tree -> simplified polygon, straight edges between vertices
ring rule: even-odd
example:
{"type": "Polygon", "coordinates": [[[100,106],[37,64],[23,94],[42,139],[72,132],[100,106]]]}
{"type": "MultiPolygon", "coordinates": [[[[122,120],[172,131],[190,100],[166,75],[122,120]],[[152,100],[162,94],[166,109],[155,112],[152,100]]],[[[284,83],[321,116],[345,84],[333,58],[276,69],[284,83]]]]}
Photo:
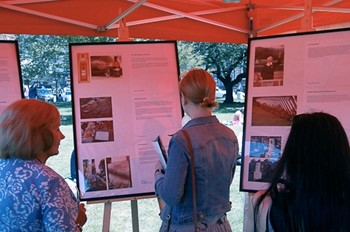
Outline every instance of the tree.
{"type": "Polygon", "coordinates": [[[177,44],[178,56],[179,64],[181,73],[192,68],[202,66],[200,65],[204,62],[203,59],[202,55],[195,54],[193,44],[195,43],[185,42],[179,41],[177,44]]]}
{"type": "Polygon", "coordinates": [[[194,55],[202,57],[201,65],[207,70],[213,74],[215,78],[216,78],[222,82],[226,90],[226,98],[223,103],[233,103],[233,87],[237,84],[241,82],[243,78],[246,78],[247,57],[247,45],[243,44],[212,43],[197,43],[192,43],[193,47],[194,55]]]}
{"type": "Polygon", "coordinates": [[[17,35],[16,38],[19,44],[21,67],[23,83],[27,85],[37,84],[38,85],[45,85],[53,87],[56,95],[60,86],[65,86],[66,81],[70,74],[69,49],[69,43],[83,43],[112,42],[116,39],[107,37],[89,37],[81,36],[77,37],[67,36],[31,35],[17,35]]]}
{"type": "MultiPolygon", "coordinates": [[[[66,81],[70,74],[69,47],[69,43],[87,43],[110,42],[115,42],[115,38],[105,37],[67,36],[29,35],[1,35],[3,38],[11,40],[17,39],[19,44],[22,79],[24,84],[29,85],[35,83],[41,85],[51,85],[54,89],[54,93],[58,93],[59,87],[65,86],[66,81]]],[[[212,73],[214,77],[222,83],[226,90],[226,98],[224,103],[233,103],[233,86],[241,82],[242,79],[246,77],[247,55],[247,45],[243,44],[210,43],[194,42],[183,42],[179,41],[177,44],[180,72],[196,67],[201,67],[212,73]]],[[[148,41],[140,39],[136,41],[148,41]]]]}

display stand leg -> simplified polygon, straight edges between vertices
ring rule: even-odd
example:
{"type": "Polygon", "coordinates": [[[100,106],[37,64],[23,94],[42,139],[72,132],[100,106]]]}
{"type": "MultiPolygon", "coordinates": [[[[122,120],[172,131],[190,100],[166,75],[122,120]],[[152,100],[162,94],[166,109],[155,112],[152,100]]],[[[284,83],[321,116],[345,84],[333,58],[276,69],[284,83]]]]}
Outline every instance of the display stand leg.
{"type": "Polygon", "coordinates": [[[138,213],[138,209],[137,200],[131,200],[131,204],[132,218],[133,232],[139,232],[139,224],[138,213]]]}
{"type": "Polygon", "coordinates": [[[110,230],[110,223],[111,213],[111,209],[112,203],[111,202],[108,202],[104,203],[104,212],[103,225],[102,232],[109,232],[110,230]]]}

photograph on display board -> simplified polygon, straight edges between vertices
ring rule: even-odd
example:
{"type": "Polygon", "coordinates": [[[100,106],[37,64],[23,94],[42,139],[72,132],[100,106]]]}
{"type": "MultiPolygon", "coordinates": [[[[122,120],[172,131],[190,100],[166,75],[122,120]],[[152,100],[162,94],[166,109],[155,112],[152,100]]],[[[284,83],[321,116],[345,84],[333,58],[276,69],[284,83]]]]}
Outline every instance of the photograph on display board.
{"type": "Polygon", "coordinates": [[[275,86],[283,86],[284,68],[284,46],[277,46],[275,47],[256,47],[255,50],[254,78],[254,82],[253,87],[275,86]]]}
{"type": "Polygon", "coordinates": [[[91,69],[92,77],[99,77],[114,78],[118,78],[122,76],[123,75],[122,62],[122,57],[117,55],[113,56],[106,55],[104,56],[91,56],[91,69]]]}
{"type": "Polygon", "coordinates": [[[90,143],[105,142],[109,142],[114,141],[113,122],[112,120],[108,120],[106,121],[95,121],[81,122],[81,135],[82,143],[90,143]]]}
{"type": "Polygon", "coordinates": [[[97,165],[97,160],[95,159],[84,159],[83,162],[83,167],[84,181],[85,189],[87,192],[96,191],[107,190],[106,171],[105,163],[105,159],[101,159],[98,164],[98,168],[97,165]]]}
{"type": "Polygon", "coordinates": [[[108,188],[110,189],[114,189],[131,188],[132,186],[131,174],[130,163],[130,158],[129,156],[126,156],[122,157],[110,157],[106,158],[107,167],[108,179],[108,188]]]}
{"type": "Polygon", "coordinates": [[[78,82],[81,83],[89,83],[90,81],[89,61],[89,53],[77,53],[78,74],[78,82]]]}
{"type": "Polygon", "coordinates": [[[249,155],[250,157],[259,158],[268,158],[279,159],[281,155],[281,137],[279,136],[251,136],[250,145],[250,151],[249,155]]]}
{"type": "Polygon", "coordinates": [[[81,119],[100,118],[102,118],[113,117],[112,108],[112,98],[110,97],[91,97],[87,98],[80,98],[80,109],[81,119]]]}
{"type": "Polygon", "coordinates": [[[74,132],[74,144],[76,148],[77,162],[79,196],[81,200],[96,200],[112,198],[126,199],[135,198],[155,197],[154,186],[154,166],[159,159],[155,150],[152,145],[152,140],[158,135],[165,137],[165,145],[169,142],[168,135],[180,129],[183,115],[178,87],[180,73],[179,72],[176,41],[143,41],[145,42],[115,43],[80,43],[70,44],[71,78],[73,97],[74,118],[73,122],[74,132]],[[100,162],[104,162],[105,168],[100,170],[99,166],[100,162]],[[95,162],[96,172],[93,167],[95,162]]]}
{"type": "Polygon", "coordinates": [[[250,160],[249,165],[248,181],[255,182],[268,182],[272,174],[277,161],[276,159],[254,159],[250,160]]]}
{"type": "Polygon", "coordinates": [[[252,121],[251,126],[291,126],[292,118],[296,115],[297,109],[297,96],[267,96],[265,97],[253,97],[252,114],[252,121]]]}

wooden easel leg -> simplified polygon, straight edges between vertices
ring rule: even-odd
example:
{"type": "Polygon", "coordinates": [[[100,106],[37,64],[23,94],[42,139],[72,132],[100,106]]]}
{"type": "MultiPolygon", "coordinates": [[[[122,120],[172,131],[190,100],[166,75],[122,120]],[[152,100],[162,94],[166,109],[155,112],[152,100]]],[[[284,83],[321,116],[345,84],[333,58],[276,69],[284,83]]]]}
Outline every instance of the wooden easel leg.
{"type": "Polygon", "coordinates": [[[108,202],[104,203],[104,210],[103,225],[102,232],[109,232],[110,226],[111,210],[112,203],[111,202],[108,202]]]}
{"type": "Polygon", "coordinates": [[[132,218],[133,232],[139,232],[139,226],[138,211],[138,207],[137,200],[131,200],[131,204],[132,218]]]}

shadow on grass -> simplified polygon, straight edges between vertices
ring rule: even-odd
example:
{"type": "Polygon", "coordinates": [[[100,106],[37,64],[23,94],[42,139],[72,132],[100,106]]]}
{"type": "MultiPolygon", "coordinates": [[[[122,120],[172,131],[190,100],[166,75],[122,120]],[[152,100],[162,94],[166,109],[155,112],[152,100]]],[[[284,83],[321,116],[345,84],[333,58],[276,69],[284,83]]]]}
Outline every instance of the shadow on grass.
{"type": "Polygon", "coordinates": [[[73,123],[72,110],[72,106],[71,102],[55,102],[54,104],[58,109],[60,113],[61,117],[61,125],[72,125],[73,123]]]}
{"type": "Polygon", "coordinates": [[[219,107],[215,109],[214,110],[213,112],[218,114],[223,113],[233,113],[239,110],[243,113],[244,112],[245,104],[246,103],[240,103],[236,102],[234,103],[219,103],[219,107]]]}
{"type": "Polygon", "coordinates": [[[53,103],[56,107],[60,109],[66,109],[64,108],[69,109],[71,110],[72,106],[71,102],[56,102],[54,103],[53,103]]]}
{"type": "Polygon", "coordinates": [[[61,115],[61,125],[71,125],[73,124],[73,120],[72,115],[61,115]]]}

